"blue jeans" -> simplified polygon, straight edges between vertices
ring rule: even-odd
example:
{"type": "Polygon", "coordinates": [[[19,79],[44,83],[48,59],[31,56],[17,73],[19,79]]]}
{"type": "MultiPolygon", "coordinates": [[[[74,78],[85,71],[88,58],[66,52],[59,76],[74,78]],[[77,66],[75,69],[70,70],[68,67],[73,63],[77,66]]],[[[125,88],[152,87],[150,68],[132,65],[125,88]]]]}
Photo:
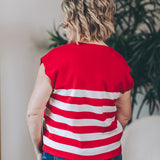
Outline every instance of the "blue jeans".
{"type": "MultiPolygon", "coordinates": [[[[43,152],[42,159],[40,160],[68,160],[66,159],[54,156],[44,151],[43,152]]],[[[119,155],[113,158],[109,159],[110,160],[122,160],[122,154],[119,155]]]]}

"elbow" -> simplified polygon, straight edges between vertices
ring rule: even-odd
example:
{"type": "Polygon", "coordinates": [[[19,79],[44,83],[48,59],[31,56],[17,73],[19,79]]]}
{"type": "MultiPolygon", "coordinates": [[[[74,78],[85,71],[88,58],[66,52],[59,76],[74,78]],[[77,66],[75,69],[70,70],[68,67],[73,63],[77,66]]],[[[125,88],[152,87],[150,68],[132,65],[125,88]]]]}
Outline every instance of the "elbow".
{"type": "Polygon", "coordinates": [[[127,115],[129,116],[123,116],[122,118],[125,123],[128,123],[131,119],[131,115],[127,115]]]}
{"type": "Polygon", "coordinates": [[[123,121],[123,123],[127,124],[131,119],[131,114],[125,114],[125,115],[120,113],[116,115],[116,117],[118,120],[123,121]]]}
{"type": "Polygon", "coordinates": [[[126,122],[130,121],[131,120],[131,116],[132,116],[130,112],[128,115],[124,115],[123,117],[126,122]]]}
{"type": "Polygon", "coordinates": [[[26,113],[26,118],[28,119],[29,118],[34,114],[32,110],[30,109],[28,109],[26,113]]]}
{"type": "Polygon", "coordinates": [[[130,121],[132,117],[132,115],[131,110],[126,118],[128,122],[129,121],[130,121]]]}
{"type": "Polygon", "coordinates": [[[32,113],[27,111],[26,116],[26,122],[28,123],[30,119],[33,115],[32,113]]]}
{"type": "Polygon", "coordinates": [[[26,114],[26,118],[27,120],[33,117],[41,117],[43,113],[42,111],[32,110],[27,110],[26,114]]]}
{"type": "Polygon", "coordinates": [[[35,116],[39,116],[40,114],[32,112],[27,112],[26,115],[27,120],[28,119],[35,116]]]}
{"type": "Polygon", "coordinates": [[[27,112],[26,115],[26,120],[25,118],[27,125],[28,126],[32,125],[34,121],[38,118],[39,118],[38,114],[36,114],[32,112],[27,112]]]}
{"type": "Polygon", "coordinates": [[[28,122],[30,119],[30,118],[34,116],[35,114],[33,111],[28,109],[26,113],[26,118],[27,124],[28,122]]]}
{"type": "Polygon", "coordinates": [[[29,122],[30,118],[31,115],[27,112],[25,118],[25,119],[27,126],[29,126],[29,122]]]}
{"type": "Polygon", "coordinates": [[[131,109],[129,110],[123,110],[125,109],[121,110],[123,109],[118,109],[117,114],[116,112],[116,117],[125,121],[126,121],[126,122],[131,120],[132,114],[131,109]]]}
{"type": "Polygon", "coordinates": [[[125,122],[123,123],[128,124],[128,122],[129,122],[131,118],[127,118],[122,120],[125,122]]]}
{"type": "Polygon", "coordinates": [[[26,119],[28,119],[33,115],[31,113],[27,112],[26,115],[26,119]]]}

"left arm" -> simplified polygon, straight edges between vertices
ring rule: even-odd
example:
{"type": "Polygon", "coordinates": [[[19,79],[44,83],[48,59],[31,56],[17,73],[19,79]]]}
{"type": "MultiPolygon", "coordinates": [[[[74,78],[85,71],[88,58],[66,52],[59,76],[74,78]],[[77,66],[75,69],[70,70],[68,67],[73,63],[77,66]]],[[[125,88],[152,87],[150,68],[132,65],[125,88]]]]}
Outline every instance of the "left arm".
{"type": "Polygon", "coordinates": [[[37,159],[38,160],[40,160],[42,155],[42,154],[39,149],[41,147],[42,143],[42,118],[46,104],[47,103],[52,92],[52,88],[50,80],[46,74],[45,75],[45,71],[44,64],[42,63],[39,68],[39,69],[35,85],[30,99],[28,105],[26,117],[27,125],[31,138],[35,153],[36,153],[37,159]]]}

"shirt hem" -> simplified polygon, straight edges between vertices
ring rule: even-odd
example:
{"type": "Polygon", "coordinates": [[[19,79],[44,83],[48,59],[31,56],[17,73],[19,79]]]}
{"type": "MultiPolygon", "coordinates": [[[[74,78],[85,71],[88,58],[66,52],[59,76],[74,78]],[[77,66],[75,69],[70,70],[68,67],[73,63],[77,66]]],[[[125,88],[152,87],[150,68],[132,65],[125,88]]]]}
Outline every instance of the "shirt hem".
{"type": "Polygon", "coordinates": [[[84,156],[71,153],[58,150],[55,149],[48,146],[44,144],[43,143],[43,148],[42,146],[43,151],[44,151],[54,156],[55,156],[66,159],[71,160],[83,160],[81,159],[86,160],[108,160],[117,156],[120,154],[121,154],[122,150],[121,146],[114,150],[106,153],[96,155],[92,156],[84,156]]]}

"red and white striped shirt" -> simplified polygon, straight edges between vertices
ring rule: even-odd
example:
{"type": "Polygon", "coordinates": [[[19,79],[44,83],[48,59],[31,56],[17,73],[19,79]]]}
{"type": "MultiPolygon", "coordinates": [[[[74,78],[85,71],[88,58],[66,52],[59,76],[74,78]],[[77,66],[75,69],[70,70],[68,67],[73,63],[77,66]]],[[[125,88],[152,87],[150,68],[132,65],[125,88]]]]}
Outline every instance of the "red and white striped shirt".
{"type": "Polygon", "coordinates": [[[43,63],[45,67],[45,73],[50,78],[53,90],[53,91],[46,105],[46,109],[44,114],[43,139],[43,150],[46,152],[55,156],[71,160],[104,160],[112,158],[120,154],[121,152],[121,142],[120,142],[123,131],[121,124],[115,117],[117,109],[114,102],[126,91],[133,88],[134,84],[134,81],[130,74],[131,70],[124,58],[116,51],[112,48],[107,46],[96,44],[90,44],[79,42],[79,46],[74,42],[62,46],[54,48],[41,58],[40,64],[43,63]]]}

